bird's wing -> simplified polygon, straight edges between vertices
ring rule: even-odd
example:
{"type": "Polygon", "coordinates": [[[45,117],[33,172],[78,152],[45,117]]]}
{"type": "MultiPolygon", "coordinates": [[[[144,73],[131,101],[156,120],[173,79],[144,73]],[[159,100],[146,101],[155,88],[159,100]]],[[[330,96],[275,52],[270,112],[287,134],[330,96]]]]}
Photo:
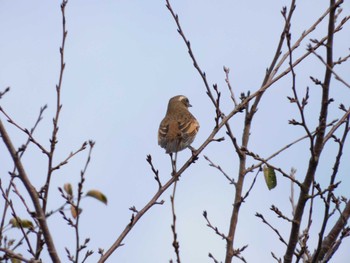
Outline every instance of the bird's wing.
{"type": "Polygon", "coordinates": [[[184,137],[192,137],[196,135],[198,131],[200,126],[198,122],[195,118],[191,116],[191,118],[187,119],[180,123],[179,124],[179,129],[184,137]]]}

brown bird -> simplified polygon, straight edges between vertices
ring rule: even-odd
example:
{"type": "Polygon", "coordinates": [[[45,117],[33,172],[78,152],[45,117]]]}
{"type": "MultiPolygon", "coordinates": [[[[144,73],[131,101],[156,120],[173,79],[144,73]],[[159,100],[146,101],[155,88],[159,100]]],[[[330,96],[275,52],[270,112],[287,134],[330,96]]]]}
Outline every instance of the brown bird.
{"type": "Polygon", "coordinates": [[[158,144],[167,151],[165,153],[176,153],[190,146],[194,140],[200,126],[198,122],[194,116],[189,112],[188,108],[192,106],[189,101],[188,98],[182,95],[179,95],[174,97],[169,100],[168,106],[166,114],[164,118],[160,124],[158,132],[158,144]]]}

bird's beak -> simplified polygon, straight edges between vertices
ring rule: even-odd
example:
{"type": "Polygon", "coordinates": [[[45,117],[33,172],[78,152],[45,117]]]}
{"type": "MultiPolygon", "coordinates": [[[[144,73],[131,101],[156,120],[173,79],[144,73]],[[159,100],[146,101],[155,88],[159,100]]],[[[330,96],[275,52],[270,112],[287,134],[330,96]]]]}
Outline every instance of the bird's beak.
{"type": "Polygon", "coordinates": [[[188,102],[188,107],[192,107],[193,106],[189,103],[188,102]]]}

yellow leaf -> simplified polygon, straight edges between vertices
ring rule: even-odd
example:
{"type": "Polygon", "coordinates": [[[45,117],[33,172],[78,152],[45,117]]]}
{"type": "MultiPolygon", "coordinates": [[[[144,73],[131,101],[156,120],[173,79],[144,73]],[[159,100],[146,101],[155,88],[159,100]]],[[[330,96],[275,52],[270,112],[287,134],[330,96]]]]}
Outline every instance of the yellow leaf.
{"type": "Polygon", "coordinates": [[[9,222],[12,226],[13,227],[19,228],[20,226],[19,221],[21,220],[19,218],[15,219],[17,218],[11,218],[9,222]]]}
{"type": "MultiPolygon", "coordinates": [[[[21,260],[16,258],[11,258],[11,263],[21,263],[21,260]]],[[[17,255],[21,256],[23,255],[19,254],[17,255]]]]}
{"type": "Polygon", "coordinates": [[[25,228],[33,228],[33,223],[29,220],[24,219],[20,222],[22,223],[22,227],[25,228]]]}
{"type": "Polygon", "coordinates": [[[23,220],[18,217],[17,218],[13,217],[15,218],[11,218],[9,222],[12,226],[12,227],[16,228],[20,228],[21,225],[24,228],[33,228],[33,223],[29,220],[23,219],[23,220]]]}
{"type": "Polygon", "coordinates": [[[108,201],[106,196],[101,192],[97,190],[89,190],[86,195],[87,196],[89,196],[94,198],[102,202],[107,205],[107,203],[108,201]]]}

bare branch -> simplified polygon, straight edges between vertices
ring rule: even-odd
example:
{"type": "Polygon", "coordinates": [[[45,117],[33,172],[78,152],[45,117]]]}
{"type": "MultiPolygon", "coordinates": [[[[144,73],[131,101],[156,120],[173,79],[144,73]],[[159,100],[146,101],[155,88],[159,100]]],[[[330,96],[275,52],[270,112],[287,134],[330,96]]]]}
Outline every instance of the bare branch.
{"type": "Polygon", "coordinates": [[[243,256],[241,256],[241,253],[249,246],[247,245],[243,246],[242,248],[234,249],[234,257],[236,257],[242,261],[242,262],[247,263],[247,262],[243,256]]]}
{"type": "Polygon", "coordinates": [[[53,128],[51,137],[50,142],[50,150],[48,153],[48,168],[46,180],[45,184],[42,189],[44,190],[43,197],[43,210],[45,214],[46,212],[48,199],[50,183],[53,170],[53,158],[57,141],[57,136],[59,128],[58,125],[59,118],[62,107],[61,100],[61,91],[63,78],[64,68],[65,70],[64,54],[66,38],[68,33],[66,29],[66,25],[65,10],[68,0],[62,0],[61,4],[62,24],[62,41],[60,49],[60,70],[58,83],[56,86],[56,111],[55,116],[53,119],[53,128]]]}
{"type": "Polygon", "coordinates": [[[340,126],[348,121],[349,121],[350,111],[350,107],[338,122],[337,122],[325,136],[323,142],[324,144],[332,137],[335,132],[340,126]]]}
{"type": "Polygon", "coordinates": [[[212,229],[213,229],[216,234],[222,238],[222,239],[227,240],[227,236],[221,232],[220,232],[218,228],[213,226],[209,220],[208,218],[207,211],[203,211],[203,216],[207,222],[207,226],[212,229]]]}
{"type": "MultiPolygon", "coordinates": [[[[292,180],[291,183],[291,195],[289,199],[292,207],[292,214],[294,217],[295,213],[295,208],[294,191],[294,184],[292,180]]],[[[290,177],[294,179],[295,179],[296,170],[295,168],[291,168],[290,177]]]]}
{"type": "Polygon", "coordinates": [[[215,259],[215,258],[210,252],[208,255],[209,258],[213,259],[214,263],[219,263],[219,261],[215,259]]]}
{"type": "Polygon", "coordinates": [[[264,224],[268,225],[278,236],[280,241],[287,246],[287,243],[277,229],[273,227],[270,223],[268,223],[262,214],[258,213],[256,213],[255,216],[261,218],[261,220],[262,220],[264,224]]]}
{"type": "Polygon", "coordinates": [[[272,251],[271,253],[272,257],[279,263],[282,263],[282,259],[277,257],[272,251]]]}
{"type": "Polygon", "coordinates": [[[339,65],[345,62],[350,58],[350,54],[348,54],[348,55],[342,58],[340,57],[336,62],[335,60],[334,65],[339,65]]]}
{"type": "MultiPolygon", "coordinates": [[[[307,87],[305,96],[303,99],[301,103],[300,103],[296,89],[296,74],[294,70],[293,59],[293,51],[291,46],[291,42],[290,23],[289,25],[286,29],[286,36],[289,58],[289,66],[291,71],[292,77],[292,89],[294,97],[294,99],[290,101],[293,102],[297,105],[299,112],[302,121],[301,124],[304,129],[310,140],[311,148],[313,148],[313,137],[307,125],[306,120],[304,113],[304,109],[307,103],[308,103],[309,94],[309,90],[307,87]]],[[[288,18],[284,15],[284,16],[286,23],[288,18]]]]}
{"type": "Polygon", "coordinates": [[[230,183],[231,184],[236,185],[236,184],[233,178],[231,178],[224,172],[220,166],[215,164],[205,155],[204,154],[204,158],[209,162],[209,166],[213,167],[219,170],[225,177],[230,183]]]}
{"type": "MultiPolygon", "coordinates": [[[[29,141],[34,143],[45,155],[47,155],[49,154],[47,150],[32,136],[33,132],[31,132],[28,130],[20,126],[6,113],[2,107],[0,107],[0,111],[6,116],[8,122],[15,126],[16,127],[27,135],[28,135],[29,139],[29,141]]],[[[39,116],[38,122],[41,120],[39,120],[41,117],[41,113],[39,116]]],[[[22,147],[21,151],[23,151],[25,148],[22,147]]],[[[44,108],[46,108],[45,106],[44,108]]]]}
{"type": "MultiPolygon", "coordinates": [[[[316,250],[313,256],[313,262],[317,262],[318,261],[324,257],[324,254],[327,253],[324,249],[321,256],[321,250],[326,246],[323,244],[324,240],[323,238],[327,225],[328,221],[331,215],[329,211],[330,209],[330,202],[333,197],[333,193],[332,191],[328,191],[327,199],[325,201],[325,208],[323,220],[319,235],[318,245],[316,250]]],[[[329,185],[332,186],[334,185],[337,173],[338,173],[341,158],[343,154],[344,145],[348,134],[349,132],[349,118],[347,118],[345,122],[345,125],[343,134],[342,139],[338,141],[338,151],[335,162],[333,168],[333,172],[330,178],[330,182],[329,185]]],[[[337,234],[335,237],[333,234],[333,237],[337,238],[337,234]]],[[[322,194],[321,192],[321,198],[322,196],[323,192],[322,194]]]]}
{"type": "Polygon", "coordinates": [[[28,236],[23,226],[21,221],[18,216],[12,202],[12,200],[9,200],[3,188],[0,179],[0,189],[2,193],[3,198],[4,198],[7,204],[10,208],[11,209],[13,218],[16,220],[20,230],[21,230],[24,240],[25,240],[28,247],[28,250],[31,255],[34,255],[34,251],[31,244],[28,236]]]}
{"type": "Polygon", "coordinates": [[[244,196],[242,197],[241,202],[244,202],[245,200],[249,195],[254,186],[258,175],[261,171],[261,169],[259,169],[256,173],[250,186],[248,190],[244,196]]]}
{"type": "Polygon", "coordinates": [[[310,46],[311,51],[325,66],[332,72],[335,77],[335,79],[339,81],[347,87],[350,88],[350,84],[349,84],[343,80],[344,79],[340,77],[334,70],[334,69],[329,66],[319,54],[317,54],[310,46]]]}
{"type": "Polygon", "coordinates": [[[172,223],[171,227],[173,235],[173,241],[172,245],[174,249],[176,256],[176,261],[177,263],[181,263],[180,256],[180,252],[179,247],[180,247],[177,236],[176,227],[176,222],[175,203],[175,198],[177,182],[176,180],[174,184],[172,196],[170,196],[172,212],[172,223]]]}
{"type": "Polygon", "coordinates": [[[147,155],[147,158],[146,159],[149,164],[150,164],[152,172],[153,172],[155,176],[154,178],[157,182],[158,183],[158,187],[161,188],[162,186],[159,176],[159,171],[154,168],[152,161],[152,157],[151,155],[147,155]]]}
{"type": "MultiPolygon", "coordinates": [[[[241,148],[246,149],[248,145],[252,122],[254,116],[257,110],[258,105],[263,95],[265,90],[272,84],[272,80],[273,76],[278,70],[278,68],[275,68],[279,57],[281,53],[282,46],[284,42],[285,38],[285,29],[288,27],[295,8],[295,2],[296,1],[292,0],[288,14],[288,19],[281,34],[280,39],[276,51],[269,68],[266,72],[261,88],[253,94],[248,96],[242,100],[242,105],[246,100],[245,107],[254,95],[255,100],[249,110],[247,105],[246,109],[246,113],[244,126],[242,138],[242,144],[241,148]]],[[[236,150],[238,154],[240,161],[236,191],[234,199],[234,204],[230,221],[230,225],[228,235],[225,263],[231,263],[234,255],[235,255],[233,247],[234,247],[235,235],[238,221],[238,217],[242,201],[242,194],[244,181],[246,173],[246,156],[243,152],[238,151],[236,146],[236,150]]],[[[244,109],[244,107],[239,107],[238,105],[239,109],[244,109]]],[[[285,7],[284,12],[287,12],[285,7]]]]}
{"type": "Polygon", "coordinates": [[[229,76],[230,69],[229,68],[224,66],[223,69],[225,73],[225,82],[226,82],[231,95],[231,98],[236,108],[238,105],[238,104],[235,97],[233,90],[230,83],[229,76]]]}
{"type": "MultiPolygon", "coordinates": [[[[19,193],[19,192],[16,188],[14,183],[13,182],[15,177],[13,176],[12,176],[5,194],[6,198],[9,198],[10,191],[13,186],[15,191],[22,201],[22,203],[26,206],[28,214],[31,214],[27,205],[24,199],[19,193]]],[[[46,105],[42,107],[41,106],[40,111],[38,117],[34,125],[30,130],[30,135],[32,136],[39,123],[42,119],[43,112],[47,109],[47,105],[46,105]]],[[[9,206],[8,202],[5,202],[2,219],[1,221],[0,228],[0,236],[2,232],[4,225],[7,210],[9,206]]],[[[29,137],[24,145],[22,145],[19,151],[19,158],[22,158],[28,146],[31,141],[29,137]]],[[[13,170],[11,174],[14,175],[17,169],[15,165],[14,166],[13,170]]],[[[26,235],[18,242],[19,245],[22,241],[26,236],[26,235]]],[[[1,245],[2,239],[0,238],[0,247],[1,245]]],[[[1,184],[1,179],[0,182],[1,184]]]]}
{"type": "MultiPolygon", "coordinates": [[[[300,46],[301,42],[317,28],[317,27],[329,13],[330,12],[330,8],[328,8],[317,20],[314,24],[313,24],[306,30],[300,36],[293,45],[291,49],[293,51],[300,46]]],[[[278,80],[282,77],[290,72],[290,67],[289,67],[283,72],[278,75],[279,76],[274,77],[276,75],[280,68],[289,56],[289,51],[287,51],[281,58],[279,62],[273,71],[272,70],[270,75],[275,78],[270,80],[271,84],[278,80]]],[[[293,68],[297,65],[312,52],[307,52],[296,60],[293,64],[293,68]]],[[[326,40],[327,36],[323,38],[312,48],[316,49],[322,45],[326,40]]],[[[338,26],[335,31],[336,33],[346,21],[342,21],[338,26]]],[[[338,5],[344,1],[342,0],[338,0],[335,5],[338,5]]],[[[284,38],[283,34],[280,39],[284,38]]],[[[295,5],[295,1],[294,1],[293,6],[295,5]]],[[[286,33],[284,31],[282,34],[286,33]]],[[[276,51],[276,55],[278,54],[276,51]]],[[[271,70],[271,66],[269,69],[271,70]]],[[[287,28],[286,26],[285,29],[287,28]]]]}
{"type": "MultiPolygon", "coordinates": [[[[318,128],[314,145],[310,150],[311,151],[311,155],[308,168],[301,189],[298,202],[296,206],[295,214],[294,216],[288,244],[284,257],[284,263],[291,263],[298,240],[300,225],[308,197],[308,193],[311,185],[314,180],[316,169],[318,165],[319,158],[324,146],[323,142],[324,138],[327,120],[330,83],[332,72],[326,67],[325,75],[322,87],[322,97],[318,128]]],[[[331,0],[330,7],[326,48],[327,52],[327,63],[332,69],[333,65],[333,40],[335,29],[334,23],[336,7],[335,0],[331,0]]]]}
{"type": "Polygon", "coordinates": [[[10,87],[6,87],[4,91],[2,93],[0,90],[0,99],[8,92],[10,91],[10,87]]]}
{"type": "Polygon", "coordinates": [[[51,259],[55,263],[59,263],[60,261],[50,232],[47,224],[45,214],[40,204],[39,197],[37,192],[34,187],[31,183],[20,160],[3,124],[0,119],[0,133],[3,140],[10,154],[19,173],[19,177],[23,183],[30,196],[36,211],[36,217],[39,222],[42,231],[46,242],[51,259]]]}
{"type": "Polygon", "coordinates": [[[283,219],[289,222],[292,222],[292,220],[290,219],[281,212],[276,206],[272,205],[270,209],[271,210],[276,213],[278,217],[283,219]]]}
{"type": "Polygon", "coordinates": [[[70,159],[82,151],[85,150],[88,143],[89,142],[84,142],[80,148],[74,152],[71,152],[66,159],[61,162],[57,165],[51,168],[52,170],[53,171],[61,168],[61,166],[66,165],[70,159]]]}
{"type": "MultiPolygon", "coordinates": [[[[85,165],[83,169],[80,173],[80,181],[78,184],[78,194],[76,204],[74,207],[77,212],[76,214],[75,223],[73,226],[75,231],[76,245],[76,247],[75,262],[79,262],[79,257],[80,253],[83,249],[87,247],[87,243],[88,243],[90,239],[86,239],[83,245],[80,242],[79,224],[80,220],[80,204],[83,194],[83,186],[85,181],[85,177],[89,163],[90,163],[92,151],[95,144],[96,143],[90,140],[89,143],[89,150],[87,158],[85,165]]],[[[91,255],[92,253],[93,252],[88,250],[83,261],[85,261],[87,257],[91,255]]],[[[81,149],[85,147],[86,143],[84,143],[81,149]]]]}
{"type": "Polygon", "coordinates": [[[184,33],[180,24],[178,15],[173,10],[169,0],[166,0],[166,6],[170,12],[176,23],[178,29],[177,30],[180,35],[184,41],[187,47],[188,51],[188,52],[192,60],[193,64],[195,68],[198,72],[202,79],[204,83],[206,88],[207,94],[214,105],[217,106],[216,103],[215,99],[212,93],[207,80],[205,72],[201,70],[199,66],[192,50],[190,42],[186,37],[184,33]]]}

